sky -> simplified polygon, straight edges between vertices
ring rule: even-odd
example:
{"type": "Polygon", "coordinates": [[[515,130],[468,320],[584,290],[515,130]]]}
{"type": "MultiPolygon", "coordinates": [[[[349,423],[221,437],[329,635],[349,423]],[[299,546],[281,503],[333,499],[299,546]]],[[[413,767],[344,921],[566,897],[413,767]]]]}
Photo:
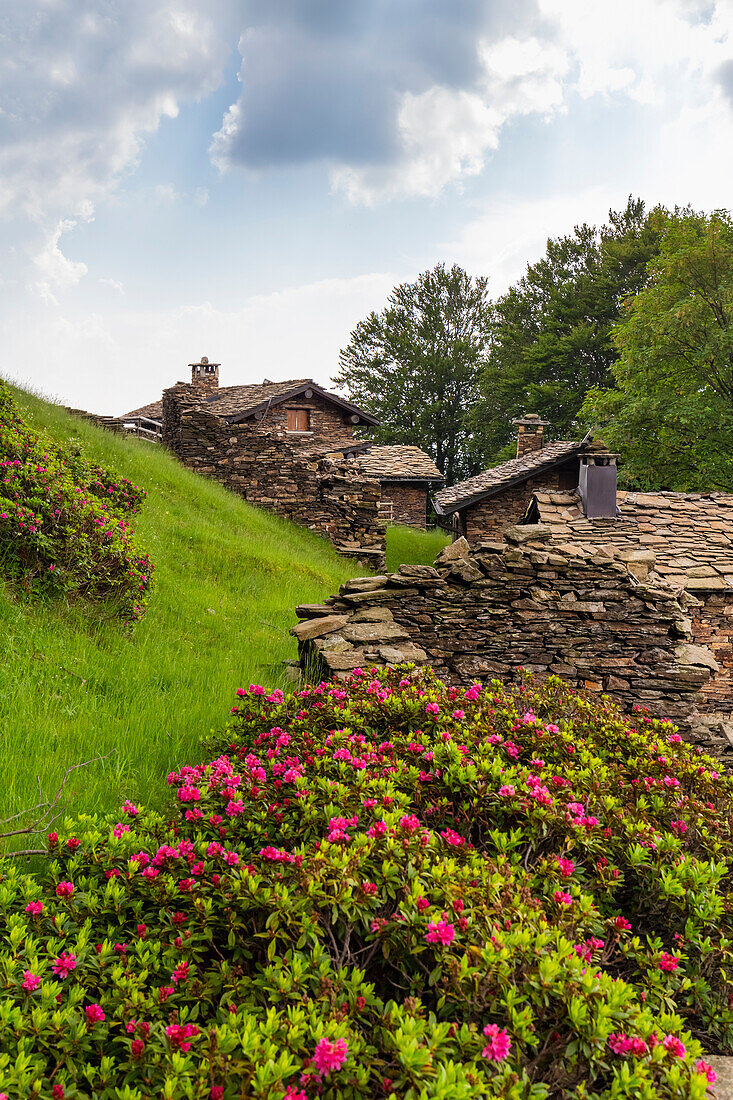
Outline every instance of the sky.
{"type": "Polygon", "coordinates": [[[221,385],[309,377],[328,386],[353,327],[372,310],[382,310],[392,287],[443,261],[489,277],[491,294],[499,295],[543,254],[546,242],[583,222],[599,224],[632,193],[648,203],[729,209],[733,176],[733,0],[197,0],[0,0],[0,372],[64,403],[105,414],[119,414],[158,397],[164,387],[189,377],[187,364],[203,355],[221,363],[221,385]]]}

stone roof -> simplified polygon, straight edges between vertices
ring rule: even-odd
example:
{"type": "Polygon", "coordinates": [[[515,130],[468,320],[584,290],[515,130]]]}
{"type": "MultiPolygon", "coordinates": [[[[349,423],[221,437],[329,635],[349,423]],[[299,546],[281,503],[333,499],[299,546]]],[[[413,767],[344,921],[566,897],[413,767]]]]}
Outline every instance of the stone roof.
{"type": "Polygon", "coordinates": [[[440,482],[444,480],[442,473],[428,454],[416,446],[398,445],[372,445],[367,452],[357,456],[354,462],[361,472],[367,476],[381,480],[419,481],[440,482]]]}
{"type": "MultiPolygon", "coordinates": [[[[340,396],[325,390],[310,379],[292,379],[286,381],[223,387],[203,393],[205,403],[213,414],[234,422],[245,419],[260,411],[264,411],[270,406],[301,395],[305,389],[310,389],[346,411],[358,415],[366,423],[375,425],[380,422],[368,412],[350,403],[340,396]]],[[[123,419],[143,416],[162,421],[162,399],[125,414],[123,419]]]]}
{"type": "Polygon", "coordinates": [[[504,490],[577,455],[584,445],[578,441],[557,441],[542,448],[488,469],[462,482],[444,489],[435,494],[434,501],[438,514],[449,514],[504,490]]]}
{"type": "Polygon", "coordinates": [[[138,408],[123,415],[120,419],[124,420],[136,418],[145,418],[153,420],[157,422],[162,422],[163,408],[163,404],[162,399],[138,408]]]}
{"type": "MultiPolygon", "coordinates": [[[[692,591],[709,591],[733,585],[733,493],[688,494],[669,492],[644,493],[619,491],[617,497],[619,514],[615,520],[588,520],[583,514],[577,492],[537,491],[527,514],[540,521],[539,536],[549,539],[563,549],[575,549],[581,556],[595,552],[599,548],[614,558],[633,561],[654,554],[653,570],[669,584],[692,591]]],[[[532,525],[512,530],[531,534],[532,525]]]]}
{"type": "Polygon", "coordinates": [[[214,414],[235,423],[248,418],[259,411],[265,412],[268,407],[299,396],[309,389],[329,402],[350,413],[357,415],[366,423],[375,425],[380,422],[371,414],[347,401],[339,395],[327,391],[309,379],[299,379],[280,382],[219,388],[205,402],[214,414]]]}

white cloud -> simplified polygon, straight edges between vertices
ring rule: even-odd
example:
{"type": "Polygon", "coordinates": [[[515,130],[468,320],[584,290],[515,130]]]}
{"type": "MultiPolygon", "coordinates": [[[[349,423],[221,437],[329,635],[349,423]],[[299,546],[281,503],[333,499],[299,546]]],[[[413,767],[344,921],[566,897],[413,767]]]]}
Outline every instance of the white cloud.
{"type": "Polygon", "coordinates": [[[78,221],[71,219],[66,219],[58,222],[45,244],[33,259],[38,278],[35,283],[35,288],[45,300],[54,300],[53,288],[68,289],[76,284],[87,272],[87,265],[80,261],[75,262],[64,256],[58,244],[63,233],[75,227],[78,221]]]}
{"type": "Polygon", "coordinates": [[[52,286],[72,286],[84,273],[84,265],[66,260],[58,244],[62,232],[75,218],[89,217],[94,204],[113,190],[123,173],[136,163],[144,136],[156,128],[163,117],[175,117],[180,103],[205,95],[220,83],[233,32],[230,0],[157,0],[25,0],[3,6],[2,59],[0,74],[0,216],[13,225],[16,247],[14,263],[40,272],[39,289],[48,294],[52,286]]]}
{"type": "Polygon", "coordinates": [[[725,121],[731,117],[720,79],[721,66],[733,56],[733,3],[722,0],[710,7],[678,0],[619,0],[612,4],[590,4],[585,0],[537,0],[544,21],[544,37],[537,34],[536,19],[526,17],[524,32],[480,39],[479,54],[483,71],[467,91],[435,86],[417,96],[404,92],[398,112],[398,150],[392,161],[378,166],[341,163],[331,170],[332,186],[354,202],[373,204],[390,198],[440,194],[444,189],[484,170],[489,154],[499,146],[503,126],[532,112],[546,119],[568,111],[573,99],[614,98],[662,110],[668,120],[678,104],[681,112],[698,104],[704,116],[707,110],[725,121]]]}

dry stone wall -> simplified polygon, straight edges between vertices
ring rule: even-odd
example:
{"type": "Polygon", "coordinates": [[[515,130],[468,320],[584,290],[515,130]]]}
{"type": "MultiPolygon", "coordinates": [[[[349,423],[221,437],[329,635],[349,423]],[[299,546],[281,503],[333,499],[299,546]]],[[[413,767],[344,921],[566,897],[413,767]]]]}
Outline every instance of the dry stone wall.
{"type": "Polygon", "coordinates": [[[723,756],[733,753],[723,724],[709,719],[710,708],[730,712],[733,702],[728,674],[722,674],[711,651],[693,640],[688,594],[676,594],[653,573],[648,555],[628,562],[615,560],[605,552],[536,547],[543,530],[532,528],[533,547],[525,544],[527,528],[514,528],[514,541],[485,543],[472,551],[464,538],[443,549],[434,567],[403,564],[397,573],[351,581],[323,605],[302,605],[297,611],[302,620],[292,631],[299,641],[301,666],[342,677],[354,668],[405,661],[431,665],[451,683],[514,677],[519,665],[541,675],[555,673],[577,688],[607,693],[627,710],[637,703],[677,722],[688,738],[723,756]]]}
{"type": "Polygon", "coordinates": [[[252,429],[248,422],[232,426],[211,412],[195,387],[181,383],[165,391],[163,399],[163,444],[173,451],[185,465],[220,482],[249,501],[328,537],[341,552],[378,568],[384,563],[385,529],[378,521],[379,481],[361,477],[355,478],[346,464],[320,458],[305,458],[283,431],[266,432],[252,429]]]}

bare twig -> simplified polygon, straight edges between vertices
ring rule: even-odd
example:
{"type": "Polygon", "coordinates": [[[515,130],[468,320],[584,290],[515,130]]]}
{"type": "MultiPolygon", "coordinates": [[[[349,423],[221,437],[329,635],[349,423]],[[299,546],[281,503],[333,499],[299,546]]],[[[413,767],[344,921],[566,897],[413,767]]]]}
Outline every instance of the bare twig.
{"type": "MultiPolygon", "coordinates": [[[[67,769],[53,798],[43,800],[40,775],[37,775],[38,793],[38,803],[4,819],[0,819],[0,826],[5,826],[29,815],[33,818],[28,824],[20,828],[0,832],[0,840],[21,835],[34,835],[46,829],[59,818],[68,802],[63,796],[69,776],[75,771],[97,761],[102,761],[107,759],[117,750],[113,749],[108,753],[71,766],[67,769]]],[[[28,850],[5,853],[12,856],[45,854],[45,850],[28,850]]]]}

